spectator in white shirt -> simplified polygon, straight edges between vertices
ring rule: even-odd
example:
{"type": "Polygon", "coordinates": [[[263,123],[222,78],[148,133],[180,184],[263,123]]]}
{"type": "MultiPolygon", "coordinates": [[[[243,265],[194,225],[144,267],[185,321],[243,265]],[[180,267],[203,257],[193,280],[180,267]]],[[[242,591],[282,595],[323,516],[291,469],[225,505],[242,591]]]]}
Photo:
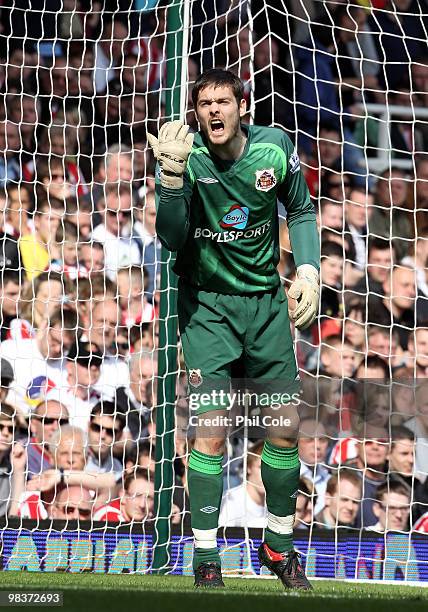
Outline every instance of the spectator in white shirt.
{"type": "Polygon", "coordinates": [[[308,479],[316,488],[317,499],[313,513],[317,514],[322,510],[325,504],[325,496],[327,483],[330,478],[330,473],[327,467],[328,440],[326,434],[324,426],[320,423],[313,419],[302,419],[300,426],[300,435],[298,445],[301,464],[301,476],[308,479]]]}
{"type": "Polygon", "coordinates": [[[219,526],[238,527],[265,527],[267,523],[267,514],[265,502],[265,491],[261,476],[261,455],[263,447],[263,442],[259,442],[248,452],[247,461],[247,478],[245,483],[227,490],[223,496],[220,513],[219,522],[219,526]]]}
{"type": "Polygon", "coordinates": [[[378,519],[376,524],[368,527],[369,530],[381,532],[390,531],[408,531],[409,527],[408,523],[410,511],[411,493],[411,489],[404,484],[396,482],[389,482],[380,486],[376,493],[376,498],[373,507],[373,512],[378,519]]]}
{"type": "Polygon", "coordinates": [[[18,407],[25,416],[40,403],[52,388],[65,386],[67,374],[63,362],[66,353],[76,338],[77,318],[73,311],[58,309],[51,315],[49,320],[42,321],[35,338],[8,340],[0,344],[0,356],[6,358],[12,366],[14,373],[14,380],[10,387],[8,397],[9,403],[18,407]]]}
{"type": "Polygon", "coordinates": [[[119,307],[116,300],[108,298],[104,301],[96,301],[93,305],[91,312],[83,314],[84,319],[85,331],[82,341],[86,341],[93,351],[99,352],[103,357],[100,376],[97,382],[91,388],[101,397],[113,399],[117,388],[129,385],[129,371],[126,362],[118,353],[116,345],[120,315],[119,307]]]}
{"type": "Polygon", "coordinates": [[[130,187],[126,185],[112,185],[107,187],[104,205],[101,212],[102,223],[96,227],[92,233],[92,239],[102,243],[104,247],[105,259],[105,270],[107,275],[111,280],[115,280],[117,269],[135,264],[140,266],[141,262],[140,251],[137,242],[132,237],[123,237],[122,234],[123,227],[128,223],[132,212],[132,201],[130,187]]]}
{"type": "Polygon", "coordinates": [[[99,400],[99,395],[92,389],[100,377],[100,371],[103,360],[103,355],[99,352],[90,350],[82,343],[78,343],[71,348],[67,358],[67,387],[60,389],[55,389],[48,393],[48,399],[52,399],[54,394],[62,404],[67,407],[71,425],[75,426],[87,431],[92,409],[99,400]]]}

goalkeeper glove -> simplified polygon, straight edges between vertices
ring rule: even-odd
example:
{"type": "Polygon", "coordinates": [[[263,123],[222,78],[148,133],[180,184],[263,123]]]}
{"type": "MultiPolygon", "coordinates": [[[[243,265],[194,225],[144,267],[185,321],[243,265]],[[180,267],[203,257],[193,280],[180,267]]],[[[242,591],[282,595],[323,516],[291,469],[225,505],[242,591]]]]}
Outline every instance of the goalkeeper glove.
{"type": "Polygon", "coordinates": [[[152,148],[155,157],[159,163],[161,170],[161,184],[166,187],[173,189],[179,189],[183,187],[183,177],[186,167],[186,163],[193,145],[194,134],[188,132],[189,126],[185,125],[180,121],[172,121],[166,123],[160,128],[158,138],[148,133],[147,136],[149,144],[152,148]]]}
{"type": "Polygon", "coordinates": [[[288,292],[288,296],[296,300],[297,306],[294,310],[289,309],[289,314],[290,318],[294,323],[298,330],[303,330],[310,326],[314,321],[318,311],[319,299],[319,274],[315,267],[309,264],[305,264],[297,267],[297,278],[292,284],[288,292]]]}

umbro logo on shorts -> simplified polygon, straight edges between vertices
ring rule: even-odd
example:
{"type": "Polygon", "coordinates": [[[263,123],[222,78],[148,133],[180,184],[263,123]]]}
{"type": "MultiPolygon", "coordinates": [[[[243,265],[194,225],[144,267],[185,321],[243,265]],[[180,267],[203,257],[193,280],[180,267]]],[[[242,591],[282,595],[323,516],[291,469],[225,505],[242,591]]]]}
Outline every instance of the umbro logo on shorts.
{"type": "Polygon", "coordinates": [[[207,184],[212,184],[220,182],[216,179],[211,177],[199,177],[201,178],[197,178],[197,181],[207,184]]]}
{"type": "Polygon", "coordinates": [[[207,506],[205,507],[200,509],[200,511],[205,513],[210,514],[216,511],[217,511],[218,508],[213,506],[207,506]]]}

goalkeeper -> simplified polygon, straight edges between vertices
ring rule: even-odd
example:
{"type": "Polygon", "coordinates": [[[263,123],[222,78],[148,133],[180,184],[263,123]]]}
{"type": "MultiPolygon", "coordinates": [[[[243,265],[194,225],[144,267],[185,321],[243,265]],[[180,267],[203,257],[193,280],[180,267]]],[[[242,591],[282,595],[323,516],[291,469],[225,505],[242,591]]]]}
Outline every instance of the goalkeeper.
{"type": "MultiPolygon", "coordinates": [[[[230,387],[234,364],[240,359],[247,378],[285,389],[298,378],[290,327],[289,314],[298,329],[306,328],[315,320],[319,298],[319,243],[315,216],[297,154],[286,134],[281,129],[245,125],[240,122],[246,111],[242,81],[231,72],[212,68],[197,78],[192,95],[200,130],[195,136],[179,121],[168,122],[161,127],[157,138],[149,134],[148,139],[159,165],[157,184],[157,232],[163,246],[178,253],[174,269],[180,278],[178,290],[178,313],[182,345],[188,374],[190,393],[230,387]],[[277,199],[284,203],[298,277],[288,291],[297,306],[288,312],[287,299],[277,271],[279,251],[277,199]]],[[[262,454],[262,477],[266,492],[268,522],[264,541],[259,550],[259,561],[278,576],[286,588],[311,589],[293,545],[293,528],[300,469],[297,446],[298,417],[294,407],[286,406],[294,426],[287,431],[268,430],[262,454]]],[[[224,434],[212,429],[209,436],[198,435],[189,460],[188,478],[192,527],[195,544],[193,564],[196,586],[223,586],[220,561],[216,539],[222,492],[224,434]]],[[[214,403],[198,407],[197,415],[209,418],[228,407],[214,403]]]]}

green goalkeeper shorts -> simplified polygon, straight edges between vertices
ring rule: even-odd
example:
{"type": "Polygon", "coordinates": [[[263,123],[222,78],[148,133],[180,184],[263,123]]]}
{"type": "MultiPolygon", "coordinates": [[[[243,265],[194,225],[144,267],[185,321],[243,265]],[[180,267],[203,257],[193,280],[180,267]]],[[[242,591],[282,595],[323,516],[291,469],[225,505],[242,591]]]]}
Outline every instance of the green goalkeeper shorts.
{"type": "MultiPolygon", "coordinates": [[[[180,280],[178,291],[178,316],[183,352],[188,375],[189,394],[210,394],[212,390],[229,392],[235,364],[240,362],[245,380],[249,381],[251,389],[264,392],[285,394],[295,390],[298,373],[289,322],[287,298],[282,286],[270,291],[253,295],[232,295],[203,291],[180,280]]],[[[198,405],[197,414],[226,407],[217,402],[213,405],[208,402],[204,406],[198,405]]]]}

